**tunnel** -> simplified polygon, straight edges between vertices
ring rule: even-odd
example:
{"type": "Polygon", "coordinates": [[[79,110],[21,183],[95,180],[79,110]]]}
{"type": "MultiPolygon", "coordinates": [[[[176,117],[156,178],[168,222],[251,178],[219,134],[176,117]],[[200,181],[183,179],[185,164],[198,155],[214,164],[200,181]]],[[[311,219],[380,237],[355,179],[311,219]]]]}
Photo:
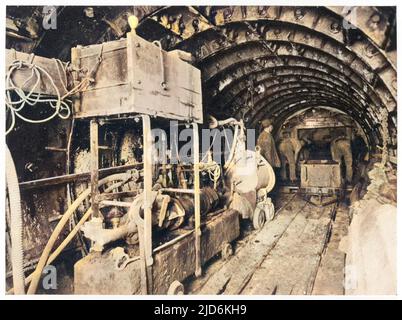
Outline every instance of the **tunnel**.
{"type": "MultiPolygon", "coordinates": [[[[332,136],[360,137],[366,151],[359,161],[367,163],[376,160],[381,162],[384,156],[396,167],[397,137],[396,9],[392,7],[330,7],[256,6],[125,6],[107,7],[69,6],[57,8],[57,28],[44,29],[41,20],[48,7],[30,7],[8,6],[7,11],[6,48],[66,62],[71,61],[71,48],[78,46],[83,47],[124,38],[130,30],[128,18],[133,15],[138,18],[137,35],[150,42],[159,43],[162,50],[170,52],[181,50],[191,54],[191,64],[200,70],[204,119],[212,116],[217,119],[234,118],[259,132],[263,131],[262,122],[268,118],[272,124],[272,134],[277,142],[286,137],[304,137],[308,143],[308,156],[303,152],[304,160],[331,161],[330,141],[332,136]]],[[[74,151],[89,145],[90,141],[79,136],[90,128],[73,122],[57,119],[42,126],[27,124],[17,118],[14,131],[6,137],[11,153],[18,155],[15,160],[19,180],[23,182],[72,173],[73,167],[65,153],[43,148],[44,145],[62,149],[71,138],[74,151]],[[72,138],[68,134],[74,125],[78,128],[72,138]]],[[[25,223],[41,227],[31,229],[25,244],[27,270],[32,270],[52,229],[43,215],[47,212],[63,212],[71,193],[68,187],[57,185],[50,189],[38,190],[31,194],[28,187],[22,190],[25,223]]],[[[278,167],[276,193],[292,190],[302,180],[300,165],[297,170],[297,181],[289,182],[290,167],[282,164],[282,173],[278,167]]],[[[347,192],[360,192],[362,183],[358,165],[354,159],[353,175],[346,185],[347,192]]],[[[345,158],[341,166],[341,174],[344,180],[348,173],[345,158]]],[[[353,201],[346,196],[343,206],[347,209],[353,201]]],[[[357,149],[352,144],[353,158],[359,157],[357,149]]],[[[76,260],[77,252],[68,252],[72,261],[76,260]]],[[[71,268],[67,262],[65,269],[71,268]]]]}

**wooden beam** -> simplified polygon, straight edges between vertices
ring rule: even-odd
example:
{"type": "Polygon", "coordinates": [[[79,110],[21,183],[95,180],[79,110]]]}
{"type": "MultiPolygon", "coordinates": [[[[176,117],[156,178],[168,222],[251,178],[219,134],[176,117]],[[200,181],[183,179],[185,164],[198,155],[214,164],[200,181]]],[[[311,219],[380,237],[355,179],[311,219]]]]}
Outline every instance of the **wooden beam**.
{"type": "MultiPolygon", "coordinates": [[[[19,183],[20,189],[23,190],[29,190],[47,187],[62,184],[70,183],[80,181],[88,181],[91,176],[91,172],[81,173],[69,174],[58,176],[28,181],[23,182],[19,183]]],[[[125,165],[119,166],[99,169],[99,176],[104,177],[111,174],[118,173],[129,170],[141,167],[143,163],[138,163],[136,164],[125,165]]]]}
{"type": "Polygon", "coordinates": [[[201,276],[202,272],[201,265],[201,223],[200,200],[200,181],[199,158],[199,143],[198,124],[193,122],[193,141],[194,151],[193,149],[194,157],[194,202],[195,224],[195,242],[196,264],[195,273],[196,277],[201,276]]]}
{"type": "Polygon", "coordinates": [[[91,199],[92,217],[101,217],[99,210],[99,189],[98,185],[99,179],[99,169],[98,138],[99,135],[98,130],[98,122],[95,120],[90,120],[90,141],[91,163],[91,199]]]}
{"type": "Polygon", "coordinates": [[[147,114],[142,116],[143,122],[143,148],[144,156],[143,154],[144,170],[144,202],[143,206],[144,210],[144,224],[143,241],[144,255],[146,266],[147,293],[152,293],[152,267],[153,263],[152,248],[152,177],[152,139],[150,118],[147,114]]]}

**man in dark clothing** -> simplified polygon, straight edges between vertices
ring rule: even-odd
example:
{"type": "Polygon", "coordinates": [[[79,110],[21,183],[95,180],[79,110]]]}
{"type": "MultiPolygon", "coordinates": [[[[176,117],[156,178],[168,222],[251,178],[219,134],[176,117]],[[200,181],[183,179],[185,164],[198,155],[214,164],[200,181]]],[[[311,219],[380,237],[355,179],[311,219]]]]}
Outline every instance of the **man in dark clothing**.
{"type": "Polygon", "coordinates": [[[268,162],[273,168],[279,168],[281,165],[280,159],[277,152],[275,142],[272,133],[273,127],[271,121],[266,119],[261,122],[263,129],[259,136],[257,140],[257,146],[259,146],[261,151],[260,152],[261,154],[268,162]]]}
{"type": "Polygon", "coordinates": [[[365,159],[366,153],[367,155],[368,150],[367,146],[362,136],[360,135],[355,131],[354,133],[354,137],[352,141],[352,146],[353,160],[356,166],[365,159]]]}

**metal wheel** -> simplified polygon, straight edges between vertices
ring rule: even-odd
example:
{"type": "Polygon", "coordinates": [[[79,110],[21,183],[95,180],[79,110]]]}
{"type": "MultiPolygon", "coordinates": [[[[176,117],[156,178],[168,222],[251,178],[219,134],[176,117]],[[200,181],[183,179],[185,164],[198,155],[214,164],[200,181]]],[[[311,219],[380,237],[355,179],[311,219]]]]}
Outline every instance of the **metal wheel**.
{"type": "Polygon", "coordinates": [[[167,294],[170,295],[183,295],[184,293],[184,287],[182,283],[176,280],[174,281],[173,281],[169,287],[167,294]]]}
{"type": "Polygon", "coordinates": [[[257,207],[254,212],[252,221],[254,229],[259,230],[263,227],[266,221],[266,217],[265,210],[262,209],[257,206],[257,207]]]}
{"type": "Polygon", "coordinates": [[[221,254],[221,258],[224,260],[228,260],[231,255],[232,257],[233,253],[233,249],[231,244],[227,242],[226,242],[222,244],[221,254]]]}

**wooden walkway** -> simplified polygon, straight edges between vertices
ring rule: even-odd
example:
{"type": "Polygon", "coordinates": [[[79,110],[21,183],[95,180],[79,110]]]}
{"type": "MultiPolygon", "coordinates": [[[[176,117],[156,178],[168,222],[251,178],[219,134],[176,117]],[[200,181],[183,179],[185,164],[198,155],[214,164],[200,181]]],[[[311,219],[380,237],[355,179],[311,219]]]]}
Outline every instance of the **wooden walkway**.
{"type": "MultiPolygon", "coordinates": [[[[307,202],[297,195],[287,194],[281,196],[278,205],[281,209],[274,220],[266,224],[262,230],[252,233],[244,239],[242,244],[237,247],[234,255],[227,261],[218,260],[211,264],[205,271],[203,276],[191,282],[188,287],[188,293],[193,294],[223,294],[227,295],[240,294],[254,295],[289,294],[312,294],[317,275],[322,273],[320,268],[321,264],[334,221],[337,209],[337,203],[323,207],[317,207],[307,202]]],[[[343,265],[339,264],[339,256],[337,256],[335,270],[335,281],[339,282],[333,294],[342,294],[343,280],[343,265]]],[[[325,280],[321,284],[324,292],[326,289],[325,280]]],[[[331,265],[332,260],[325,259],[326,263],[331,265]]],[[[320,294],[320,290],[315,290],[314,294],[320,294]]]]}

